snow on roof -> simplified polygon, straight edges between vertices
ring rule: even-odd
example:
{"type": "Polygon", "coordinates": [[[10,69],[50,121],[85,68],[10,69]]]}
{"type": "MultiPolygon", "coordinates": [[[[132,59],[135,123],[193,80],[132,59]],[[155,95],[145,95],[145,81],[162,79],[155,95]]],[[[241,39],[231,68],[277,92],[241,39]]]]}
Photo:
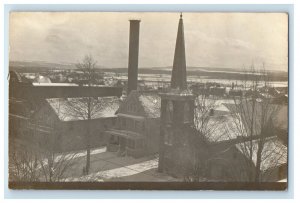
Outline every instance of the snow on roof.
{"type": "MultiPolygon", "coordinates": [[[[283,144],[275,137],[272,137],[267,139],[264,145],[264,147],[262,151],[262,156],[261,160],[262,160],[260,168],[263,172],[269,169],[274,168],[287,163],[287,147],[283,144]]],[[[249,158],[250,154],[250,148],[251,144],[249,140],[248,142],[245,142],[236,144],[237,149],[249,158]]],[[[252,159],[253,162],[256,166],[257,156],[258,146],[259,140],[253,140],[252,143],[253,152],[252,159]]]]}
{"type": "Polygon", "coordinates": [[[141,106],[143,109],[144,114],[140,116],[143,116],[149,118],[159,118],[160,116],[161,103],[161,99],[157,92],[147,91],[140,91],[134,90],[130,92],[130,93],[126,98],[122,105],[118,111],[118,113],[122,112],[124,110],[126,111],[124,107],[126,107],[131,101],[135,102],[135,105],[141,105],[141,106]],[[136,103],[137,101],[138,103],[138,104],[136,103]]]}
{"type": "Polygon", "coordinates": [[[268,104],[264,104],[261,102],[257,102],[256,101],[254,110],[252,113],[252,102],[246,101],[244,101],[240,104],[232,104],[228,103],[224,104],[230,111],[230,112],[234,114],[238,114],[241,116],[241,120],[245,128],[247,134],[250,134],[252,121],[251,119],[253,114],[254,121],[253,119],[253,134],[255,135],[259,135],[264,124],[266,125],[268,123],[262,123],[262,117],[264,122],[272,121],[272,123],[275,127],[279,127],[283,129],[287,129],[287,106],[281,105],[268,104]]]}
{"type": "Polygon", "coordinates": [[[33,83],[51,83],[51,82],[50,78],[49,78],[45,76],[39,75],[34,79],[33,83]]]}
{"type": "Polygon", "coordinates": [[[140,139],[145,139],[145,136],[139,133],[134,132],[126,130],[119,130],[115,129],[111,129],[105,132],[107,132],[107,133],[123,137],[130,139],[135,139],[133,140],[140,139]]]}
{"type": "Polygon", "coordinates": [[[142,105],[147,116],[148,117],[152,118],[156,118],[160,117],[161,105],[161,99],[159,95],[155,93],[141,93],[139,97],[139,101],[141,102],[141,106],[142,105]]]}
{"type": "MultiPolygon", "coordinates": [[[[56,98],[46,99],[46,100],[54,111],[55,113],[61,121],[67,121],[88,120],[88,98],[82,97],[84,98],[70,98],[66,99],[60,98],[56,98]]],[[[120,101],[118,97],[101,97],[97,98],[91,98],[91,119],[105,118],[110,117],[116,117],[115,113],[119,107],[120,101]]]]}
{"type": "Polygon", "coordinates": [[[235,122],[235,118],[230,115],[224,115],[222,116],[209,116],[208,119],[209,119],[205,124],[204,134],[209,142],[218,142],[235,139],[240,135],[240,130],[237,128],[239,128],[238,123],[235,122]]]}

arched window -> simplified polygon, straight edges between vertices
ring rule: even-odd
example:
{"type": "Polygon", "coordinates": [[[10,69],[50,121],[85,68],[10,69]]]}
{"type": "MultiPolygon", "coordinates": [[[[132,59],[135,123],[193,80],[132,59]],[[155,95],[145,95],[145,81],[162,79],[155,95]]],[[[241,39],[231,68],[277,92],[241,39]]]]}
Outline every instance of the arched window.
{"type": "Polygon", "coordinates": [[[166,128],[164,132],[164,143],[167,145],[173,145],[173,134],[171,129],[166,128]]]}
{"type": "Polygon", "coordinates": [[[188,102],[187,101],[184,105],[184,122],[190,122],[191,120],[191,110],[188,102]]]}
{"type": "Polygon", "coordinates": [[[174,109],[173,107],[173,103],[172,101],[168,101],[166,109],[166,121],[167,123],[171,123],[173,118],[173,113],[174,109]]]}

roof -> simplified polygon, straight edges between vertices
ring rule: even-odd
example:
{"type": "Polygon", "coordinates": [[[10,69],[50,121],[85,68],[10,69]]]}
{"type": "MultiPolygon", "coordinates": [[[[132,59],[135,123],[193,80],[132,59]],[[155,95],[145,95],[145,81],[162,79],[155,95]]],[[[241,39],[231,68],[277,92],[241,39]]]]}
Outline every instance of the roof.
{"type": "Polygon", "coordinates": [[[45,76],[39,75],[34,79],[33,83],[51,83],[51,82],[50,78],[49,78],[45,76]]]}
{"type": "Polygon", "coordinates": [[[272,121],[272,123],[275,127],[279,127],[287,130],[287,125],[288,121],[287,114],[287,107],[288,106],[284,105],[264,104],[263,102],[255,102],[254,110],[252,107],[252,102],[248,100],[249,101],[244,101],[240,104],[230,104],[228,103],[224,104],[230,111],[233,115],[234,114],[241,116],[241,120],[245,129],[244,129],[248,135],[250,135],[251,129],[252,117],[254,118],[253,123],[253,135],[258,135],[261,133],[261,129],[264,124],[263,122],[262,124],[262,119],[266,122],[272,121]]]}
{"type": "Polygon", "coordinates": [[[227,104],[234,104],[234,100],[230,99],[219,99],[207,98],[203,99],[202,96],[198,96],[196,99],[196,104],[200,105],[204,105],[204,104],[209,107],[213,108],[215,111],[219,111],[226,112],[230,113],[230,110],[224,105],[227,104]]]}
{"type": "Polygon", "coordinates": [[[106,133],[119,136],[124,137],[130,139],[135,139],[133,140],[140,139],[145,139],[145,136],[139,133],[133,132],[134,131],[123,130],[111,129],[107,131],[106,132],[106,133]]]}
{"type": "Polygon", "coordinates": [[[221,99],[203,98],[200,96],[196,98],[196,103],[197,109],[196,107],[195,117],[198,118],[198,122],[195,122],[197,128],[201,130],[206,137],[207,141],[212,142],[219,142],[228,140],[235,139],[239,136],[238,126],[234,116],[230,112],[224,105],[224,103],[232,103],[234,100],[227,99],[219,100],[221,99]],[[213,115],[210,115],[210,109],[213,109],[213,115]],[[201,108],[204,107],[206,108],[201,108]]]}
{"type": "MultiPolygon", "coordinates": [[[[262,160],[260,168],[263,172],[269,169],[274,168],[287,163],[287,147],[283,144],[275,137],[271,137],[265,142],[264,147],[262,151],[262,160]]],[[[237,149],[240,151],[249,158],[250,146],[250,141],[242,143],[236,144],[237,149]]],[[[253,151],[252,160],[255,165],[256,165],[257,157],[258,146],[259,140],[255,140],[252,142],[253,146],[253,151]]]]}
{"type": "Polygon", "coordinates": [[[132,90],[125,100],[121,105],[119,109],[118,108],[118,113],[131,114],[131,112],[129,113],[127,112],[126,107],[133,101],[135,106],[139,106],[140,105],[142,109],[142,113],[132,112],[132,116],[133,115],[139,114],[139,116],[143,116],[147,118],[159,118],[160,116],[161,103],[161,99],[157,92],[149,91],[142,91],[132,90]]]}
{"type": "Polygon", "coordinates": [[[153,118],[157,118],[160,117],[161,107],[161,99],[159,95],[155,93],[143,93],[139,95],[139,100],[141,103],[141,104],[143,107],[147,117],[153,118]]]}
{"type": "Polygon", "coordinates": [[[230,140],[235,139],[240,135],[240,131],[238,129],[237,123],[235,122],[235,118],[230,115],[224,115],[220,116],[219,115],[215,116],[208,116],[209,120],[205,121],[205,127],[204,127],[206,139],[210,142],[218,142],[230,140]]]}
{"type": "MultiPolygon", "coordinates": [[[[84,97],[79,98],[69,98],[65,99],[61,98],[56,98],[46,99],[46,100],[54,111],[55,113],[61,121],[69,121],[88,120],[87,106],[88,98],[84,97]]],[[[104,97],[92,98],[91,107],[91,119],[95,119],[112,117],[116,117],[115,113],[119,107],[120,102],[119,98],[114,96],[115,97],[104,97]]]]}

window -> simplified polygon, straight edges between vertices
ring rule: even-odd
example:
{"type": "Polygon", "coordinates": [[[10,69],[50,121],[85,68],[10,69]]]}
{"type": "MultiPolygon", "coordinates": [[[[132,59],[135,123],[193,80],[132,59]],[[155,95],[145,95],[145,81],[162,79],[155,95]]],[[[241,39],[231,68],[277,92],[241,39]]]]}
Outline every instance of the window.
{"type": "Polygon", "coordinates": [[[172,145],[173,143],[173,134],[171,130],[172,129],[165,129],[164,138],[164,143],[167,145],[172,145]]]}
{"type": "Polygon", "coordinates": [[[130,107],[131,109],[131,104],[129,104],[131,103],[127,104],[127,111],[130,112],[131,111],[130,107]]]}
{"type": "Polygon", "coordinates": [[[112,124],[114,127],[116,123],[116,119],[114,118],[112,118],[112,124]]]}
{"type": "Polygon", "coordinates": [[[173,103],[172,101],[168,101],[166,109],[166,121],[167,123],[171,123],[173,118],[173,103]]]}
{"type": "Polygon", "coordinates": [[[134,121],[134,129],[135,131],[139,131],[140,129],[139,123],[141,122],[137,121],[134,121]]]}
{"type": "Polygon", "coordinates": [[[132,103],[129,103],[127,106],[127,111],[130,112],[136,112],[136,105],[132,103]]]}
{"type": "Polygon", "coordinates": [[[121,118],[122,126],[123,129],[127,128],[126,127],[126,119],[125,118],[121,118]]]}
{"type": "Polygon", "coordinates": [[[186,102],[184,105],[184,122],[190,122],[191,121],[190,116],[191,112],[190,111],[190,107],[188,103],[186,102]]]}
{"type": "Polygon", "coordinates": [[[111,135],[110,138],[110,144],[113,144],[118,145],[119,143],[119,137],[114,135],[111,135]]]}
{"type": "Polygon", "coordinates": [[[135,140],[128,139],[127,142],[127,147],[132,148],[130,149],[135,149],[135,140]]]}
{"type": "Polygon", "coordinates": [[[127,129],[132,130],[134,129],[134,121],[131,119],[127,119],[127,129]]]}

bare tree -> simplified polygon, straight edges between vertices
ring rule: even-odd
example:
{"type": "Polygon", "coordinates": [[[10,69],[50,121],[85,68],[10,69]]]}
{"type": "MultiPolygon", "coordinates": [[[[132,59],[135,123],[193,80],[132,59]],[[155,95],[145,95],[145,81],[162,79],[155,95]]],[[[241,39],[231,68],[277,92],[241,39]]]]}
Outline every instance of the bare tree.
{"type": "MultiPolygon", "coordinates": [[[[35,146],[38,146],[36,151],[38,152],[38,170],[40,170],[44,181],[49,182],[55,182],[64,181],[65,176],[66,176],[69,169],[75,164],[75,159],[78,152],[70,152],[58,151],[57,147],[60,140],[58,132],[54,128],[50,134],[44,135],[39,135],[40,137],[35,139],[35,146]]],[[[68,143],[71,144],[72,140],[68,143]]]]}
{"type": "Polygon", "coordinates": [[[209,176],[207,173],[210,169],[210,164],[217,162],[224,165],[225,170],[230,171],[227,178],[236,181],[265,181],[265,174],[263,178],[261,174],[266,172],[265,164],[275,167],[283,164],[286,157],[286,148],[277,142],[274,123],[279,107],[273,104],[271,99],[267,95],[263,94],[263,90],[267,90],[269,86],[269,77],[266,71],[258,71],[252,66],[249,71],[245,71],[245,78],[243,82],[243,88],[244,95],[233,97],[233,104],[226,104],[232,113],[228,115],[217,115],[214,109],[219,106],[217,101],[204,94],[197,97],[196,102],[194,127],[196,132],[190,135],[190,144],[192,153],[190,162],[192,167],[189,169],[188,174],[184,177],[185,181],[202,181],[209,176]],[[237,147],[242,155],[238,158],[239,164],[230,156],[235,153],[237,147]],[[216,145],[219,141],[221,145],[216,145]],[[236,163],[239,167],[234,167],[236,163]]]}
{"type": "Polygon", "coordinates": [[[74,160],[76,157],[76,152],[60,152],[58,146],[59,139],[59,135],[54,126],[49,127],[40,125],[35,119],[31,119],[27,124],[26,134],[24,133],[21,139],[17,141],[16,145],[13,149],[10,155],[10,179],[14,181],[30,181],[28,182],[41,181],[52,182],[63,181],[68,169],[74,164],[75,164],[74,160]]]}
{"type": "MultiPolygon", "coordinates": [[[[84,174],[89,174],[90,166],[90,157],[91,145],[90,141],[91,137],[91,132],[90,134],[91,129],[90,122],[93,116],[98,113],[99,109],[102,105],[99,99],[97,98],[88,97],[85,97],[81,98],[69,99],[68,101],[70,109],[69,108],[69,113],[84,120],[88,121],[86,128],[85,138],[87,154],[86,159],[86,165],[84,169],[83,170],[84,174]]],[[[99,80],[99,73],[96,67],[96,62],[91,55],[86,55],[81,63],[76,64],[77,69],[81,71],[83,73],[84,85],[87,85],[89,88],[96,84],[98,84],[99,80]]]]}
{"type": "Polygon", "coordinates": [[[19,140],[15,141],[10,140],[10,143],[14,142],[13,146],[11,146],[11,149],[9,155],[9,177],[10,181],[23,181],[21,182],[27,181],[31,182],[38,181],[41,176],[41,175],[40,171],[36,170],[38,169],[38,165],[37,154],[34,150],[23,143],[19,140]]]}
{"type": "Polygon", "coordinates": [[[210,98],[209,95],[203,94],[197,97],[195,102],[194,123],[195,127],[202,138],[208,142],[211,141],[217,141],[221,138],[214,136],[216,135],[220,135],[220,133],[216,133],[219,129],[224,123],[224,120],[222,116],[216,115],[215,111],[218,106],[216,99],[210,98]],[[208,140],[208,139],[212,139],[213,140],[208,140]]]}
{"type": "MultiPolygon", "coordinates": [[[[245,78],[243,82],[243,88],[244,96],[237,96],[233,97],[234,105],[230,107],[232,113],[233,121],[231,124],[231,128],[235,129],[236,137],[240,138],[239,149],[248,161],[244,167],[249,181],[259,182],[261,179],[261,168],[265,158],[266,159],[273,154],[269,152],[269,156],[265,156],[265,151],[266,143],[271,141],[270,137],[274,136],[275,129],[274,122],[279,109],[277,105],[272,104],[271,100],[268,96],[262,94],[261,90],[269,88],[269,80],[267,72],[263,69],[262,71],[257,71],[252,65],[247,72],[245,70],[245,78]]],[[[275,152],[278,149],[274,149],[275,152]]]]}
{"type": "Polygon", "coordinates": [[[208,151],[210,143],[217,141],[221,138],[222,134],[218,132],[223,126],[225,121],[223,117],[215,114],[215,110],[218,105],[215,99],[210,97],[206,94],[201,94],[196,97],[194,115],[194,126],[188,134],[188,138],[189,142],[191,157],[190,155],[189,166],[187,172],[184,177],[184,181],[191,182],[195,182],[204,181],[207,175],[208,167],[208,161],[212,155],[208,151]]]}

